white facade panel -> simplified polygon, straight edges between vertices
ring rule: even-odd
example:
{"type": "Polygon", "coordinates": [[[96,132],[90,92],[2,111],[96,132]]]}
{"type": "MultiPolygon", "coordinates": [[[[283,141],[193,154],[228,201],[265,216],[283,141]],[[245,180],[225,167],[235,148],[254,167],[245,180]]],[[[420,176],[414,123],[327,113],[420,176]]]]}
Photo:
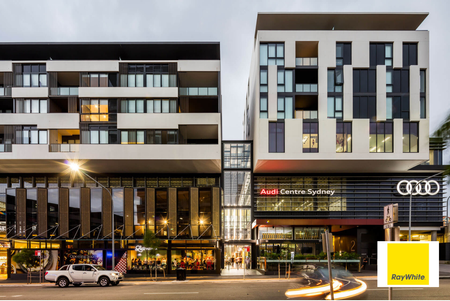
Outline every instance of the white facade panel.
{"type": "Polygon", "coordinates": [[[277,119],[277,70],[277,66],[271,65],[273,66],[268,66],[268,117],[270,121],[276,121],[277,119]]]}
{"type": "Polygon", "coordinates": [[[376,68],[376,103],[377,117],[377,121],[385,121],[386,119],[386,66],[384,65],[378,65],[376,68]]]}
{"type": "Polygon", "coordinates": [[[117,117],[117,128],[120,129],[178,129],[179,125],[219,125],[220,128],[220,113],[168,113],[164,114],[130,113],[119,113],[117,117]]]}
{"type": "Polygon", "coordinates": [[[343,120],[345,121],[349,121],[353,120],[353,69],[351,65],[345,65],[343,68],[344,83],[343,90],[343,120]]]}
{"type": "Polygon", "coordinates": [[[36,114],[15,113],[7,114],[2,114],[0,121],[2,125],[36,125],[38,129],[79,129],[79,113],[58,113],[36,114]]]}
{"type": "Polygon", "coordinates": [[[48,94],[49,91],[47,87],[23,87],[25,88],[17,87],[13,87],[12,90],[12,98],[47,98],[49,93],[48,94]]]}
{"type": "Polygon", "coordinates": [[[414,65],[410,66],[410,74],[409,72],[410,78],[410,88],[409,86],[410,92],[410,120],[413,121],[419,121],[420,119],[420,70],[419,66],[412,66],[414,65]]]}
{"type": "Polygon", "coordinates": [[[0,61],[0,72],[12,72],[12,61],[0,61]]]}
{"type": "Polygon", "coordinates": [[[91,60],[87,61],[77,60],[70,61],[70,60],[63,61],[57,60],[46,61],[46,66],[47,72],[119,72],[119,61],[101,60],[91,60]]]}
{"type": "Polygon", "coordinates": [[[187,71],[213,71],[218,72],[221,70],[220,61],[218,60],[179,60],[181,61],[177,61],[178,65],[178,71],[182,72],[187,71]]]}
{"type": "Polygon", "coordinates": [[[293,40],[289,41],[286,41],[285,44],[285,68],[295,68],[296,66],[296,45],[295,41],[291,41],[293,40]]]}

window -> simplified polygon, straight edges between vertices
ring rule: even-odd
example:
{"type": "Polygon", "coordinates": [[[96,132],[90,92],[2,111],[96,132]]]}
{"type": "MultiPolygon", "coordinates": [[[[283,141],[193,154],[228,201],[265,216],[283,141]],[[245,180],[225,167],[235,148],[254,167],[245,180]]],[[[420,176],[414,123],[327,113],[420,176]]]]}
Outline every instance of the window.
{"type": "Polygon", "coordinates": [[[370,125],[369,148],[369,152],[374,152],[389,153],[393,152],[393,122],[377,122],[379,123],[371,122],[370,125]]]}
{"type": "Polygon", "coordinates": [[[177,113],[177,100],[172,100],[166,99],[160,100],[162,99],[156,99],[154,100],[147,100],[147,113],[177,113]]]}
{"type": "Polygon", "coordinates": [[[352,151],[352,124],[349,122],[337,122],[336,125],[336,152],[339,153],[345,152],[347,153],[351,153],[352,151]]]}
{"type": "Polygon", "coordinates": [[[410,104],[409,95],[406,95],[402,96],[386,97],[386,119],[401,118],[406,119],[404,120],[409,120],[409,106],[410,104]]]}
{"type": "Polygon", "coordinates": [[[16,100],[16,113],[47,113],[48,111],[48,103],[47,99],[25,99],[23,100],[19,99],[21,100],[16,100]]]}
{"type": "Polygon", "coordinates": [[[177,87],[177,81],[176,74],[169,74],[169,68],[168,64],[153,64],[149,65],[139,64],[128,64],[128,87],[177,87]]]}
{"type": "Polygon", "coordinates": [[[292,97],[278,97],[277,106],[277,119],[292,119],[293,117],[293,112],[294,106],[292,97]]]}
{"type": "Polygon", "coordinates": [[[134,191],[134,195],[133,210],[134,216],[133,221],[134,219],[134,237],[141,237],[144,235],[145,223],[145,188],[135,188],[134,191]]]}
{"type": "Polygon", "coordinates": [[[342,96],[338,96],[334,97],[328,97],[327,112],[328,119],[329,118],[333,118],[342,119],[343,117],[343,107],[342,96]]]}
{"type": "Polygon", "coordinates": [[[90,100],[82,100],[81,121],[102,122],[109,121],[108,108],[108,99],[92,99],[90,100]]]}
{"type": "Polygon", "coordinates": [[[403,67],[407,67],[413,65],[417,65],[417,43],[403,43],[403,67]]]}
{"type": "Polygon", "coordinates": [[[268,70],[261,70],[260,73],[260,92],[263,93],[267,93],[268,91],[268,70]]]}
{"type": "Polygon", "coordinates": [[[304,122],[303,125],[303,142],[302,140],[303,148],[303,152],[306,153],[317,153],[318,151],[318,123],[314,122],[304,122]]]}
{"type": "Polygon", "coordinates": [[[99,236],[101,231],[102,219],[102,198],[103,188],[96,188],[92,189],[91,187],[90,192],[90,225],[91,237],[95,238],[99,236]]]}
{"type": "Polygon", "coordinates": [[[86,75],[89,77],[89,87],[108,87],[108,74],[104,73],[100,74],[90,74],[86,75]]]}
{"type": "Polygon", "coordinates": [[[420,118],[426,118],[426,79],[425,70],[420,70],[420,118]]]}
{"type": "Polygon", "coordinates": [[[108,138],[108,130],[105,128],[94,128],[89,131],[90,143],[88,144],[108,144],[109,139],[108,138]]]}
{"type": "Polygon", "coordinates": [[[370,46],[370,66],[383,65],[385,65],[391,67],[393,63],[393,44],[391,43],[371,43],[370,46]]]}
{"type": "Polygon", "coordinates": [[[284,153],[285,126],[284,122],[269,122],[269,153],[284,153]]]}
{"type": "Polygon", "coordinates": [[[121,103],[121,113],[145,113],[144,106],[145,101],[143,100],[122,100],[121,103]]]}
{"type": "Polygon", "coordinates": [[[284,66],[284,43],[271,43],[265,44],[261,43],[260,46],[260,66],[276,65],[280,66],[284,66]]]}
{"type": "Polygon", "coordinates": [[[147,139],[146,143],[149,144],[178,144],[178,130],[147,130],[147,139]]]}
{"type": "Polygon", "coordinates": [[[392,73],[392,93],[409,93],[409,70],[399,69],[394,69],[396,70],[391,70],[390,73],[392,73]]]}
{"type": "Polygon", "coordinates": [[[375,120],[376,116],[376,97],[374,96],[354,96],[353,99],[353,118],[368,118],[372,120],[375,120]]]}
{"type": "Polygon", "coordinates": [[[267,96],[261,96],[260,99],[260,118],[263,119],[267,119],[268,117],[268,103],[267,96]]]}
{"type": "Polygon", "coordinates": [[[293,92],[293,71],[291,70],[278,70],[277,73],[277,92],[293,92]]]}
{"type": "Polygon", "coordinates": [[[47,130],[38,130],[36,126],[24,126],[23,125],[22,130],[16,131],[16,144],[46,144],[48,143],[47,134],[47,130]]]}
{"type": "Polygon", "coordinates": [[[351,43],[336,43],[336,66],[351,65],[351,43]]]}
{"type": "Polygon", "coordinates": [[[354,69],[353,72],[353,93],[376,93],[376,70],[370,69],[354,69]]]}
{"type": "Polygon", "coordinates": [[[403,125],[403,152],[406,153],[418,152],[419,151],[419,147],[418,146],[419,140],[418,123],[416,122],[404,122],[403,125]]]}
{"type": "Polygon", "coordinates": [[[329,69],[327,73],[327,92],[331,93],[335,92],[338,93],[342,93],[343,91],[343,70],[341,69],[329,69]]]}
{"type": "Polygon", "coordinates": [[[22,64],[23,87],[47,87],[47,80],[46,65],[44,64],[36,64],[28,65],[24,64],[23,66],[22,64]]]}
{"type": "Polygon", "coordinates": [[[133,130],[123,131],[122,129],[121,134],[121,144],[143,144],[145,143],[144,139],[145,135],[145,131],[141,130],[133,130]]]}
{"type": "Polygon", "coordinates": [[[386,92],[388,93],[392,93],[393,91],[393,71],[391,70],[387,70],[386,73],[386,92]]]}

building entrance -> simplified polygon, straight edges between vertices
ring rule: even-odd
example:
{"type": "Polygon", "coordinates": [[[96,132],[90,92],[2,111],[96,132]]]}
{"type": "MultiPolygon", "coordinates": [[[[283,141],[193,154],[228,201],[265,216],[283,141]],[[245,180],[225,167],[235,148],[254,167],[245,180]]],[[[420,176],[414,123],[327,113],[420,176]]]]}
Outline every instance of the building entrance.
{"type": "Polygon", "coordinates": [[[245,269],[243,268],[250,269],[251,259],[251,245],[239,244],[240,245],[229,244],[225,244],[224,249],[225,247],[224,261],[225,259],[225,269],[245,269]]]}

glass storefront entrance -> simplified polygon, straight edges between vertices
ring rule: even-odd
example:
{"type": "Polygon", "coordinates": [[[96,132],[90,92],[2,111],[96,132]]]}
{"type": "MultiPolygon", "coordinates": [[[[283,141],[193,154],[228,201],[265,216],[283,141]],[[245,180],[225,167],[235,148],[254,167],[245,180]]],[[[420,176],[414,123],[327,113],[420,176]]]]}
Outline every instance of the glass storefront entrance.
{"type": "Polygon", "coordinates": [[[247,264],[247,269],[251,268],[250,267],[251,253],[251,245],[247,245],[241,244],[237,245],[229,244],[225,244],[224,249],[225,247],[224,261],[225,259],[225,269],[239,269],[244,268],[244,265],[247,264]]]}

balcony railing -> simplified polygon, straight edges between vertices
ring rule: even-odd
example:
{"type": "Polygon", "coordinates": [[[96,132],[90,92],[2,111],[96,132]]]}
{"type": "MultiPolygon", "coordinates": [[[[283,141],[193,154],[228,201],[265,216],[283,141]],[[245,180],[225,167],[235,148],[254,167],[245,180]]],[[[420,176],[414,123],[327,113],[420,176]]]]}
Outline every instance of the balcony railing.
{"type": "Polygon", "coordinates": [[[318,85],[316,84],[296,84],[296,92],[311,93],[317,93],[318,85]]]}
{"type": "Polygon", "coordinates": [[[0,87],[0,96],[5,96],[5,88],[4,87],[0,87]]]}
{"type": "Polygon", "coordinates": [[[299,112],[301,115],[302,113],[302,118],[305,119],[316,119],[314,120],[318,119],[318,111],[296,111],[299,112]]]}
{"type": "Polygon", "coordinates": [[[12,152],[12,144],[0,144],[0,153],[5,152],[12,152]]]}
{"type": "Polygon", "coordinates": [[[318,58],[316,57],[310,57],[308,58],[296,58],[296,66],[317,66],[318,64],[318,58]]]}
{"type": "Polygon", "coordinates": [[[50,144],[49,147],[49,152],[78,152],[79,150],[79,144],[50,144]]]}
{"type": "Polygon", "coordinates": [[[216,87],[183,87],[185,88],[180,88],[179,91],[180,96],[217,96],[218,92],[218,88],[216,87]]]}
{"type": "Polygon", "coordinates": [[[78,95],[78,87],[60,87],[56,88],[51,88],[51,95],[64,96],[78,95]]]}

